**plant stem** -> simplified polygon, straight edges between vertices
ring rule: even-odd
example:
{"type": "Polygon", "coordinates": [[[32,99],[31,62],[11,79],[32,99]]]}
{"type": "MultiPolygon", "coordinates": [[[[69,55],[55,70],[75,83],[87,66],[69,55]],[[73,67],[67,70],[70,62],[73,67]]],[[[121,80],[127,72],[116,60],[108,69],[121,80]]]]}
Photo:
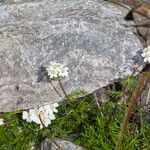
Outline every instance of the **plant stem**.
{"type": "MultiPolygon", "coordinates": [[[[49,137],[53,143],[57,146],[58,150],[61,150],[60,146],[59,146],[53,137],[49,134],[50,136],[49,137]]],[[[42,121],[41,116],[39,114],[39,118],[43,127],[44,130],[46,128],[43,122],[42,121]]]]}
{"type": "Polygon", "coordinates": [[[150,81],[150,67],[148,66],[142,75],[139,77],[137,86],[135,90],[135,92],[131,98],[130,106],[129,107],[126,111],[123,121],[121,125],[121,130],[119,134],[118,141],[117,141],[115,150],[121,150],[122,148],[122,142],[127,129],[128,121],[133,117],[135,109],[138,103],[139,98],[142,93],[142,92],[148,81],[149,79],[150,81]]]}
{"type": "Polygon", "coordinates": [[[61,150],[60,146],[58,144],[55,139],[51,136],[49,136],[49,137],[53,143],[57,146],[58,150],[61,150]]]}
{"type": "Polygon", "coordinates": [[[66,98],[68,99],[68,96],[59,78],[59,84],[66,98]]]}
{"type": "Polygon", "coordinates": [[[64,94],[66,99],[67,99],[67,103],[71,106],[73,106],[73,104],[71,103],[69,98],[65,90],[63,85],[60,80],[59,78],[58,82],[59,80],[59,84],[64,94]]]}

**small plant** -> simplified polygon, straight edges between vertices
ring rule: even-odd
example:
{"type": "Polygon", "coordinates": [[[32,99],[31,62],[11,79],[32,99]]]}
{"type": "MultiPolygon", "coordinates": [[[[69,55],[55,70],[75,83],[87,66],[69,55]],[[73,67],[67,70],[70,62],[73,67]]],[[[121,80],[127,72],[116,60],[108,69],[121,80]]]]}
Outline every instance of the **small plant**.
{"type": "Polygon", "coordinates": [[[51,62],[47,67],[47,69],[46,69],[48,73],[48,76],[51,78],[49,79],[54,79],[62,77],[68,77],[68,67],[64,67],[62,64],[55,62],[51,62]]]}
{"type": "Polygon", "coordinates": [[[59,84],[61,89],[62,89],[62,90],[64,94],[66,99],[67,99],[67,103],[71,106],[72,106],[72,103],[71,103],[69,98],[63,85],[61,81],[61,77],[68,77],[68,67],[66,67],[63,65],[59,63],[55,62],[51,62],[46,68],[47,72],[48,72],[48,76],[46,76],[46,77],[47,80],[51,80],[58,81],[59,84]]]}
{"type": "Polygon", "coordinates": [[[54,104],[45,105],[45,106],[33,109],[31,109],[28,111],[23,111],[22,118],[28,122],[34,122],[38,124],[39,124],[41,129],[44,127],[48,127],[51,123],[52,122],[50,121],[55,119],[55,117],[54,113],[56,113],[59,111],[56,108],[58,107],[58,103],[54,103],[54,104]]]}

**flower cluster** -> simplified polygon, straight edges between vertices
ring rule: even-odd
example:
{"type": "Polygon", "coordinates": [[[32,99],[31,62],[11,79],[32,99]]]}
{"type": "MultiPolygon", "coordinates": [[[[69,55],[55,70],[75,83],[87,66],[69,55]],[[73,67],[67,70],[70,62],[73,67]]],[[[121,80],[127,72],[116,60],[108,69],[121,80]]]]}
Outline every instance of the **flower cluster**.
{"type": "Polygon", "coordinates": [[[22,118],[28,122],[34,122],[38,124],[39,124],[41,129],[44,127],[42,126],[47,127],[48,127],[49,124],[51,124],[51,120],[54,120],[55,118],[54,112],[55,113],[59,112],[58,111],[56,108],[58,107],[58,103],[53,103],[55,104],[45,105],[45,106],[33,109],[31,109],[28,111],[23,111],[22,118]]]}
{"type": "Polygon", "coordinates": [[[141,55],[143,58],[144,56],[144,62],[146,62],[150,63],[150,46],[148,46],[148,47],[144,49],[142,54],[141,55]]]}
{"type": "Polygon", "coordinates": [[[0,119],[0,125],[4,125],[4,123],[3,119],[0,119]]]}
{"type": "Polygon", "coordinates": [[[48,76],[52,79],[53,78],[64,77],[68,77],[68,67],[63,67],[65,66],[61,64],[56,62],[51,62],[47,67],[46,69],[48,73],[48,76]]]}

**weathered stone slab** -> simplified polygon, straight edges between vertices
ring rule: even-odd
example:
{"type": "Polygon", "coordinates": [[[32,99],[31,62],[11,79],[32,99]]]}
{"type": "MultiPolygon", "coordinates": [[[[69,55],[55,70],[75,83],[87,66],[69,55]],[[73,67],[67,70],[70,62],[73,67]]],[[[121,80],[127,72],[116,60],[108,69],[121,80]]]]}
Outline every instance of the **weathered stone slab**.
{"type": "Polygon", "coordinates": [[[24,109],[42,105],[47,102],[60,101],[64,97],[56,82],[49,83],[42,81],[42,66],[46,65],[51,61],[56,61],[66,64],[70,69],[70,76],[62,81],[68,93],[76,89],[84,89],[90,93],[101,87],[105,86],[118,79],[130,75],[134,66],[138,64],[139,67],[142,67],[142,59],[140,56],[140,52],[142,48],[139,40],[135,37],[127,26],[121,15],[120,11],[110,4],[102,1],[90,0],[53,0],[33,2],[18,4],[1,4],[0,7],[0,111],[12,111],[18,109],[24,109]],[[53,87],[57,88],[57,92],[53,87]]]}
{"type": "MultiPolygon", "coordinates": [[[[57,141],[55,141],[61,149],[66,150],[85,150],[85,149],[77,145],[76,145],[73,143],[72,142],[60,139],[54,139],[57,141]]],[[[41,150],[56,150],[59,148],[55,145],[57,144],[54,144],[50,139],[46,139],[42,142],[41,146],[41,150]]]]}

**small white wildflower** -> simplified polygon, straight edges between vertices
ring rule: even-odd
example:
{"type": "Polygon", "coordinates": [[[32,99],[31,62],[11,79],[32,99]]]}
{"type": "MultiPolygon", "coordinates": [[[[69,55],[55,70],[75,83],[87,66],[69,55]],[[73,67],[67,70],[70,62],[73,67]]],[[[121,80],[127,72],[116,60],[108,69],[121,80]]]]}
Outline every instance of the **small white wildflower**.
{"type": "Polygon", "coordinates": [[[148,46],[148,47],[144,49],[142,54],[141,55],[143,58],[144,56],[144,62],[146,62],[150,63],[150,46],[148,46]]]}
{"type": "Polygon", "coordinates": [[[4,125],[4,120],[2,119],[0,119],[0,125],[4,125]]]}
{"type": "Polygon", "coordinates": [[[57,70],[60,70],[58,69],[63,67],[60,63],[54,62],[52,62],[51,65],[53,67],[57,70]]]}
{"type": "Polygon", "coordinates": [[[53,114],[53,109],[52,111],[51,105],[46,105],[44,107],[43,105],[43,109],[48,113],[46,114],[53,114]]]}
{"type": "Polygon", "coordinates": [[[66,77],[68,77],[68,67],[63,67],[65,68],[60,68],[59,72],[59,76],[66,77]]]}
{"type": "Polygon", "coordinates": [[[43,129],[43,125],[41,123],[40,125],[40,129],[43,129]]]}
{"type": "Polygon", "coordinates": [[[50,113],[54,113],[53,112],[57,113],[58,111],[56,108],[59,106],[58,103],[53,103],[55,104],[46,105],[45,104],[44,109],[50,113]]]}
{"type": "Polygon", "coordinates": [[[56,108],[60,105],[58,103],[54,103],[53,106],[53,112],[57,113],[58,111],[56,108]]]}
{"type": "Polygon", "coordinates": [[[46,67],[47,73],[48,71],[48,75],[52,80],[52,78],[63,77],[68,77],[68,68],[63,66],[62,64],[56,62],[52,62],[46,67]]]}
{"type": "Polygon", "coordinates": [[[22,116],[22,118],[28,122],[31,122],[30,115],[27,111],[23,111],[22,116]]]}
{"type": "Polygon", "coordinates": [[[38,124],[42,124],[41,123],[39,116],[40,114],[38,109],[30,109],[29,112],[30,120],[38,124]]]}
{"type": "Polygon", "coordinates": [[[30,109],[29,112],[25,111],[23,111],[22,118],[28,122],[32,122],[32,121],[38,124],[39,124],[41,129],[44,127],[42,126],[47,127],[51,124],[51,120],[54,120],[56,118],[54,114],[55,111],[55,113],[59,111],[56,108],[59,106],[58,103],[53,103],[55,104],[45,105],[45,106],[34,109],[30,109]]]}
{"type": "Polygon", "coordinates": [[[55,120],[55,118],[56,118],[54,114],[50,114],[52,115],[49,115],[49,119],[51,120],[55,120]]]}
{"type": "Polygon", "coordinates": [[[40,117],[42,122],[41,125],[43,123],[45,127],[48,127],[49,124],[51,124],[51,118],[50,120],[49,116],[46,111],[42,111],[41,113],[40,111],[40,117]]]}
{"type": "Polygon", "coordinates": [[[54,108],[56,108],[60,105],[57,103],[55,103],[53,104],[54,108]]]}
{"type": "Polygon", "coordinates": [[[50,66],[47,68],[48,74],[50,77],[51,78],[57,78],[58,76],[58,72],[54,67],[50,66]]]}

